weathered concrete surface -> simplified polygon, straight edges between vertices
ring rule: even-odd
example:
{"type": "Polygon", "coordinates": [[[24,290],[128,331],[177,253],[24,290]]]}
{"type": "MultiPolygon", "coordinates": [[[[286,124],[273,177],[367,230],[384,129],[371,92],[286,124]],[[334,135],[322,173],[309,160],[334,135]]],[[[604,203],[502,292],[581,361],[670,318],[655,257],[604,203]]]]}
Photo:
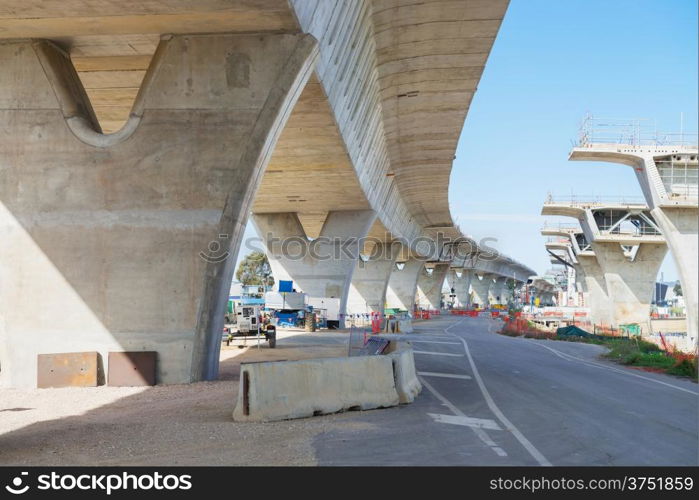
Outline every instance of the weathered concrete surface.
{"type": "Polygon", "coordinates": [[[456,296],[456,303],[457,307],[468,307],[470,304],[470,287],[473,276],[473,272],[465,269],[461,269],[461,276],[458,277],[457,270],[452,269],[447,276],[449,287],[454,289],[454,293],[456,296]]]}
{"type": "Polygon", "coordinates": [[[395,245],[378,243],[372,248],[372,253],[367,260],[358,259],[353,274],[348,296],[347,309],[347,314],[362,314],[374,312],[383,313],[386,300],[386,292],[391,273],[395,266],[395,262],[399,252],[395,245]]]}
{"type": "Polygon", "coordinates": [[[386,296],[386,303],[388,308],[395,308],[405,310],[412,314],[414,306],[417,288],[418,277],[424,266],[424,261],[417,259],[411,259],[403,263],[402,270],[397,263],[392,270],[386,296]]]}
{"type": "Polygon", "coordinates": [[[161,43],[127,125],[118,135],[102,136],[69,58],[48,42],[11,41],[0,43],[0,136],[0,223],[4,236],[0,245],[0,365],[0,384],[27,387],[36,385],[36,355],[43,352],[98,351],[106,361],[108,350],[157,350],[159,383],[178,383],[215,377],[225,301],[232,273],[236,255],[254,193],[277,137],[311,71],[317,53],[315,40],[307,35],[213,36],[175,36],[161,43]]]}
{"type": "Polygon", "coordinates": [[[388,356],[358,356],[356,357],[315,359],[298,361],[265,362],[241,365],[240,386],[237,403],[232,418],[237,421],[270,421],[309,417],[314,415],[332,413],[356,408],[364,410],[399,405],[399,396],[396,390],[393,372],[393,359],[388,356]]]}
{"type": "Polygon", "coordinates": [[[337,211],[329,213],[317,239],[309,241],[296,213],[256,214],[252,218],[258,233],[265,242],[270,265],[276,280],[293,280],[297,291],[306,293],[309,297],[329,297],[340,298],[341,327],[347,308],[348,295],[353,274],[359,258],[360,240],[366,236],[376,217],[376,212],[369,210],[337,211]]]}
{"type": "Polygon", "coordinates": [[[416,301],[421,310],[436,310],[441,309],[442,289],[445,278],[449,270],[449,263],[435,265],[429,274],[425,268],[418,276],[416,301]]]}
{"type": "Polygon", "coordinates": [[[473,295],[472,302],[479,305],[479,307],[487,307],[489,304],[489,298],[488,294],[493,282],[493,275],[485,273],[481,275],[475,274],[471,282],[471,287],[473,295]]]}
{"type": "Polygon", "coordinates": [[[640,244],[633,263],[628,260],[620,246],[614,243],[601,243],[593,242],[592,246],[598,263],[602,271],[613,307],[613,326],[630,323],[637,323],[642,326],[644,334],[650,331],[650,305],[655,284],[659,269],[667,252],[667,245],[640,244]]]}

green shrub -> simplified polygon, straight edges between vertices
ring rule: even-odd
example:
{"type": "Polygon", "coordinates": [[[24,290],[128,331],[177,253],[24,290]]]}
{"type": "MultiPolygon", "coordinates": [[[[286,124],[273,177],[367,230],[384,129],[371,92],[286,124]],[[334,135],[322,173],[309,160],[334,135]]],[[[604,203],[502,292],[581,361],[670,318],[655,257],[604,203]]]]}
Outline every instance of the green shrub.
{"type": "Polygon", "coordinates": [[[622,364],[637,366],[642,366],[660,368],[671,368],[675,363],[675,359],[661,352],[646,353],[638,352],[632,352],[624,356],[621,360],[622,364]]]}
{"type": "Polygon", "coordinates": [[[696,380],[698,376],[697,367],[697,358],[691,360],[683,359],[667,370],[668,375],[669,374],[690,377],[696,380]]]}

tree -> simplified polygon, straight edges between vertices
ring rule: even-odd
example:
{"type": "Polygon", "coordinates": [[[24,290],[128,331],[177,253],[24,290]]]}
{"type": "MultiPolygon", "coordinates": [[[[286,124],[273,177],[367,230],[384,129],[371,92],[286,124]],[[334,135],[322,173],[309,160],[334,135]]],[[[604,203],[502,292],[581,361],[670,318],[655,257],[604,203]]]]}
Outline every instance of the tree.
{"type": "Polygon", "coordinates": [[[679,281],[674,285],[673,290],[674,294],[677,296],[683,296],[681,284],[679,281]]]}
{"type": "Polygon", "coordinates": [[[511,303],[515,304],[515,295],[516,287],[517,285],[515,279],[511,279],[506,281],[506,286],[510,293],[509,294],[511,298],[511,303]]]}
{"type": "Polygon", "coordinates": [[[244,285],[254,285],[270,287],[275,283],[267,257],[263,252],[254,251],[246,256],[240,263],[236,272],[236,279],[244,285]]]}

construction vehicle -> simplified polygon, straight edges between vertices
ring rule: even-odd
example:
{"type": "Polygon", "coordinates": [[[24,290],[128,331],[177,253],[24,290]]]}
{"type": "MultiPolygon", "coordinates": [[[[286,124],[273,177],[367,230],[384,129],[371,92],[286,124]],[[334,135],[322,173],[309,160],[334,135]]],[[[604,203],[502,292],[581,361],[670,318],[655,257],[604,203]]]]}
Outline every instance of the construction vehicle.
{"type": "Polygon", "coordinates": [[[270,348],[276,347],[276,327],[270,324],[263,327],[260,320],[260,306],[250,305],[235,307],[233,314],[227,315],[227,319],[232,316],[236,323],[227,325],[228,335],[226,340],[224,332],[224,338],[229,346],[231,341],[242,338],[243,344],[237,346],[241,348],[246,346],[248,340],[254,339],[261,340],[263,337],[269,344],[270,348]]]}

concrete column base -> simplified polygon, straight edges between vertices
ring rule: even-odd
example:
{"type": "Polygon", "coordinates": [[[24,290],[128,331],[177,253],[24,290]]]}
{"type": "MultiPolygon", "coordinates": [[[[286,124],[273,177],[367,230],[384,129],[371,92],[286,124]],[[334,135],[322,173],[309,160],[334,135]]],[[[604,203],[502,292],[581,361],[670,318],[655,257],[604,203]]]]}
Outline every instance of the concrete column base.
{"type": "Polygon", "coordinates": [[[665,207],[652,209],[651,213],[663,233],[679,274],[687,315],[687,333],[692,345],[696,347],[698,338],[699,320],[698,302],[699,298],[699,285],[697,277],[699,273],[699,237],[698,233],[699,219],[699,209],[695,207],[686,207],[678,208],[665,207]]]}
{"type": "Polygon", "coordinates": [[[471,281],[471,288],[473,293],[472,302],[482,308],[487,308],[489,305],[489,290],[493,283],[493,275],[486,273],[479,276],[476,274],[471,281]]]}
{"type": "Polygon", "coordinates": [[[454,293],[456,296],[456,301],[457,307],[465,308],[470,305],[470,288],[473,274],[467,270],[462,270],[460,278],[453,269],[448,273],[447,278],[449,281],[449,286],[454,289],[454,293]]]}
{"type": "Polygon", "coordinates": [[[650,305],[655,284],[659,269],[667,252],[667,246],[663,244],[641,244],[633,262],[629,261],[625,256],[619,244],[593,242],[592,247],[604,276],[612,303],[613,311],[613,326],[617,327],[622,324],[638,323],[646,333],[650,332],[650,305]]]}
{"type": "Polygon", "coordinates": [[[392,308],[405,310],[412,314],[414,308],[418,277],[424,266],[424,261],[416,259],[411,259],[403,263],[401,270],[399,263],[394,266],[390,276],[386,296],[386,302],[387,308],[392,308]]]}
{"type": "Polygon", "coordinates": [[[586,307],[590,307],[590,321],[595,325],[611,326],[614,321],[614,317],[611,299],[607,291],[607,287],[603,272],[594,255],[577,255],[578,265],[584,280],[586,292],[586,307]]]}

